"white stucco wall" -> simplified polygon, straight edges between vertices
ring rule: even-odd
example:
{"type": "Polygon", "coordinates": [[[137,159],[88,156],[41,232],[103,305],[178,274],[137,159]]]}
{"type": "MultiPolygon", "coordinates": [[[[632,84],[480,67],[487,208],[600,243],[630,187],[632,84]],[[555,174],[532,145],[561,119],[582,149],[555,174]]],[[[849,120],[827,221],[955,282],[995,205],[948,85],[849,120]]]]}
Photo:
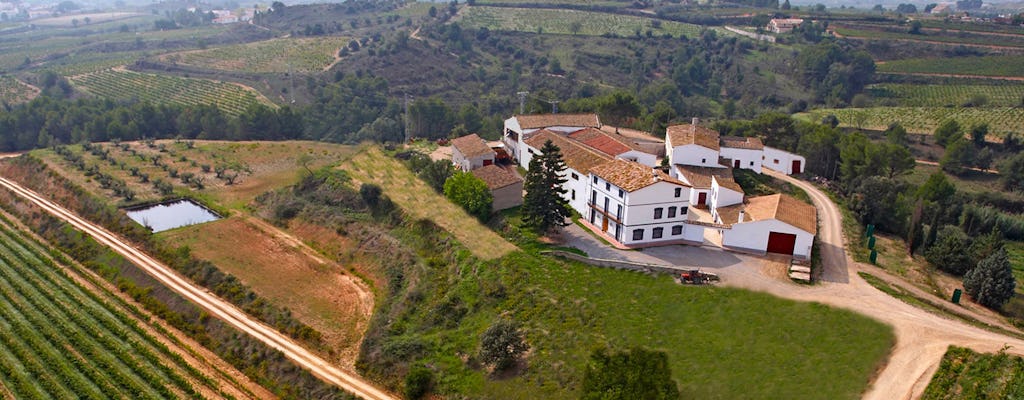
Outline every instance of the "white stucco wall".
{"type": "Polygon", "coordinates": [[[495,162],[495,157],[493,153],[488,155],[469,158],[465,157],[456,147],[452,146],[452,155],[453,163],[457,165],[462,171],[467,172],[471,170],[483,167],[485,160],[490,160],[491,164],[495,162]]]}
{"type": "Polygon", "coordinates": [[[616,158],[633,161],[651,167],[657,166],[657,157],[653,154],[647,153],[640,151],[632,150],[616,156],[616,158]]]}
{"type": "Polygon", "coordinates": [[[744,198],[744,194],[729,188],[720,186],[716,177],[712,177],[712,192],[710,195],[710,208],[715,209],[719,207],[727,206],[742,203],[744,198]]]}
{"type": "Polygon", "coordinates": [[[589,185],[587,181],[588,175],[579,172],[571,168],[566,168],[564,175],[566,181],[563,186],[566,190],[565,198],[571,207],[583,217],[586,218],[589,216],[589,207],[587,204],[590,194],[589,185]],[[578,179],[573,178],[574,174],[578,179]],[[575,199],[573,197],[575,190],[575,199]]]}
{"type": "Polygon", "coordinates": [[[793,174],[792,165],[792,160],[799,160],[800,162],[801,172],[806,169],[806,159],[802,156],[766,146],[764,148],[764,155],[763,166],[789,175],[793,174]]]}
{"type": "Polygon", "coordinates": [[[734,224],[732,228],[723,232],[722,241],[723,246],[766,253],[770,231],[797,235],[794,249],[794,257],[809,259],[813,242],[813,235],[800,229],[777,220],[767,220],[734,224]]]}
{"type": "Polygon", "coordinates": [[[740,168],[752,170],[761,174],[762,158],[764,154],[762,150],[741,149],[737,148],[721,147],[720,152],[722,157],[730,159],[730,166],[735,167],[734,163],[735,159],[740,161],[740,168]]]}
{"type": "Polygon", "coordinates": [[[670,164],[678,164],[709,167],[725,168],[718,163],[719,153],[716,151],[699,145],[691,144],[690,145],[678,146],[673,147],[670,153],[670,164]]]}

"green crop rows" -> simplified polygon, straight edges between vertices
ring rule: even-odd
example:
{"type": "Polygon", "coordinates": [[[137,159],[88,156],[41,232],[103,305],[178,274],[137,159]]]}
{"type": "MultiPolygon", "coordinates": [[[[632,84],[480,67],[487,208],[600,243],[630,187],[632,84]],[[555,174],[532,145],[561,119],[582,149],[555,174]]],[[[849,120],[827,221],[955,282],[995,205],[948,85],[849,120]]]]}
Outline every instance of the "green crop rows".
{"type": "Polygon", "coordinates": [[[29,101],[38,95],[38,91],[15,78],[8,75],[2,75],[0,78],[0,103],[15,104],[29,101]]]}
{"type": "Polygon", "coordinates": [[[3,220],[0,224],[0,383],[18,399],[76,398],[93,399],[120,398],[194,398],[203,397],[192,387],[192,382],[211,382],[183,359],[145,331],[135,322],[108,301],[78,285],[47,255],[48,251],[3,220]]]}
{"type": "Polygon", "coordinates": [[[462,23],[469,27],[478,28],[484,27],[493,30],[552,33],[553,34],[573,34],[570,28],[575,23],[579,24],[578,35],[594,35],[615,34],[621,36],[634,36],[638,32],[645,34],[649,29],[656,37],[669,33],[676,37],[683,35],[692,38],[699,36],[702,27],[697,25],[615,14],[572,10],[512,8],[474,6],[468,8],[463,12],[462,23]],[[655,27],[659,22],[661,27],[655,27]]]}
{"type": "Polygon", "coordinates": [[[340,48],[348,43],[349,39],[342,37],[323,37],[308,39],[275,39],[255,43],[229,46],[206,50],[172,54],[162,57],[166,61],[214,69],[260,73],[287,72],[290,66],[293,72],[319,72],[331,64],[340,48]]]}
{"type": "Polygon", "coordinates": [[[965,85],[959,84],[937,85],[913,84],[879,84],[870,86],[869,91],[874,98],[883,102],[892,101],[893,105],[922,107],[935,106],[959,106],[978,96],[983,96],[986,101],[986,106],[1007,107],[1021,106],[1024,95],[1024,84],[1008,83],[1000,85],[965,85]]]}
{"type": "Polygon", "coordinates": [[[802,114],[803,117],[819,121],[829,113],[837,116],[842,126],[881,130],[886,128],[891,122],[898,122],[912,133],[933,133],[935,128],[943,121],[950,118],[957,120],[963,126],[968,127],[982,123],[988,123],[991,135],[1002,136],[1009,132],[1024,134],[1024,108],[1014,107],[972,108],[948,107],[874,107],[869,108],[821,109],[802,114]]]}
{"type": "Polygon", "coordinates": [[[137,73],[132,71],[111,69],[72,78],[72,83],[97,96],[116,99],[130,99],[134,98],[155,103],[168,103],[186,105],[214,104],[230,115],[238,115],[252,105],[259,103],[272,107],[272,103],[264,97],[237,85],[206,80],[160,75],[137,73]]]}
{"type": "Polygon", "coordinates": [[[839,35],[856,38],[879,39],[891,39],[916,41],[939,42],[955,44],[991,46],[1024,47],[1024,36],[1004,36],[977,34],[962,32],[953,35],[930,32],[922,34],[912,34],[881,29],[857,29],[865,27],[835,26],[835,30],[839,35]]]}
{"type": "Polygon", "coordinates": [[[1024,56],[986,56],[984,57],[966,57],[938,59],[921,58],[890,61],[877,65],[877,72],[943,74],[966,75],[993,76],[1024,77],[1024,56]]]}

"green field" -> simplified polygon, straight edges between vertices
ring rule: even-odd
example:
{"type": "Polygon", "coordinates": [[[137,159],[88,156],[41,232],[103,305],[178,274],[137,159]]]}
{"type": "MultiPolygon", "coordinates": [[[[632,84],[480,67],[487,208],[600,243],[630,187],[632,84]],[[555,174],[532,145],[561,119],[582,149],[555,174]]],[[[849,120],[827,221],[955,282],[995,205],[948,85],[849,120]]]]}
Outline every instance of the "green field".
{"type": "Polygon", "coordinates": [[[47,255],[48,251],[3,220],[0,224],[0,383],[13,397],[21,399],[71,398],[194,398],[203,397],[192,385],[210,381],[141,328],[120,309],[101,297],[83,288],[67,275],[47,255]]]}
{"type": "Polygon", "coordinates": [[[902,40],[914,41],[937,42],[965,45],[1024,47],[1024,36],[1011,36],[976,34],[961,32],[955,35],[943,34],[936,32],[924,32],[920,34],[911,34],[904,31],[899,32],[883,29],[857,29],[864,27],[852,26],[834,26],[835,31],[842,36],[856,38],[902,40]]]}
{"type": "Polygon", "coordinates": [[[977,96],[983,96],[987,101],[986,106],[1007,107],[1021,106],[1024,101],[1024,83],[1007,82],[1003,84],[978,85],[956,84],[876,84],[868,87],[868,91],[876,100],[886,104],[890,102],[898,106],[926,107],[943,106],[959,106],[977,96]]]}
{"type": "Polygon", "coordinates": [[[891,122],[898,122],[911,133],[931,134],[940,123],[947,119],[955,119],[963,126],[968,127],[982,123],[989,123],[990,136],[1001,137],[1010,132],[1024,134],[1024,108],[1014,107],[970,108],[954,107],[873,107],[869,108],[820,109],[795,115],[796,117],[817,121],[830,114],[838,116],[841,126],[884,131],[891,122]]]}
{"type": "Polygon", "coordinates": [[[937,59],[927,58],[920,58],[888,61],[877,66],[877,72],[940,74],[1010,77],[1024,77],[1024,56],[987,56],[983,57],[964,57],[937,59]]]}
{"type": "Polygon", "coordinates": [[[995,399],[1017,399],[1024,398],[1024,359],[1018,356],[1009,355],[1002,352],[995,354],[979,354],[969,349],[951,346],[944,356],[939,367],[922,396],[926,400],[995,399]]]}
{"type": "Polygon", "coordinates": [[[571,27],[575,22],[579,24],[579,35],[595,35],[613,34],[625,37],[634,36],[639,32],[644,35],[650,29],[655,36],[670,34],[675,37],[682,35],[692,38],[700,36],[701,27],[697,25],[668,21],[663,21],[639,17],[605,13],[570,10],[488,7],[473,6],[462,11],[461,22],[468,27],[479,28],[485,27],[491,30],[513,31],[556,34],[573,34],[571,27]],[[661,27],[654,27],[658,22],[661,27]]]}
{"type": "Polygon", "coordinates": [[[73,84],[98,97],[126,100],[135,98],[144,101],[185,105],[213,104],[229,115],[238,115],[252,105],[261,104],[272,107],[277,107],[263,96],[254,90],[234,84],[201,79],[194,79],[144,73],[139,73],[126,70],[111,69],[74,77],[70,80],[73,84]]]}
{"type": "Polygon", "coordinates": [[[284,38],[240,45],[229,46],[212,49],[169,54],[161,57],[163,61],[214,69],[257,73],[288,72],[290,68],[295,73],[312,73],[321,72],[333,62],[340,48],[346,45],[350,39],[343,37],[328,37],[317,38],[284,38]]]}
{"type": "Polygon", "coordinates": [[[0,103],[15,104],[26,102],[31,100],[39,94],[38,90],[9,75],[0,75],[0,103]]]}

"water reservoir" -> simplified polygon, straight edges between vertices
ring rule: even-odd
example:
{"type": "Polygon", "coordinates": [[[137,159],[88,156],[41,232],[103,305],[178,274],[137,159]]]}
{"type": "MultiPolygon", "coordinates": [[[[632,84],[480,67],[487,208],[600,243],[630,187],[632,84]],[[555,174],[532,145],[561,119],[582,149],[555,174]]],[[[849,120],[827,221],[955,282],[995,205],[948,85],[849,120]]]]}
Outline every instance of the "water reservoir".
{"type": "Polygon", "coordinates": [[[213,221],[220,219],[219,215],[189,199],[182,199],[169,202],[128,210],[127,214],[131,219],[148,228],[155,233],[180,227],[213,221]]]}

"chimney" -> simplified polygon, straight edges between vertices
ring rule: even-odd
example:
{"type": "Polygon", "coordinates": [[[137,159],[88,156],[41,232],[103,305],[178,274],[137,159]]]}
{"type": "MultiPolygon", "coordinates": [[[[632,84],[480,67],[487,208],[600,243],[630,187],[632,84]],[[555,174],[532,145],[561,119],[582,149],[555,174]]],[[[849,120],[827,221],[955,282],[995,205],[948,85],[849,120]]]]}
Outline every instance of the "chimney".
{"type": "Polygon", "coordinates": [[[744,211],[742,210],[740,210],[738,216],[737,224],[738,223],[742,223],[744,220],[744,211]]]}

